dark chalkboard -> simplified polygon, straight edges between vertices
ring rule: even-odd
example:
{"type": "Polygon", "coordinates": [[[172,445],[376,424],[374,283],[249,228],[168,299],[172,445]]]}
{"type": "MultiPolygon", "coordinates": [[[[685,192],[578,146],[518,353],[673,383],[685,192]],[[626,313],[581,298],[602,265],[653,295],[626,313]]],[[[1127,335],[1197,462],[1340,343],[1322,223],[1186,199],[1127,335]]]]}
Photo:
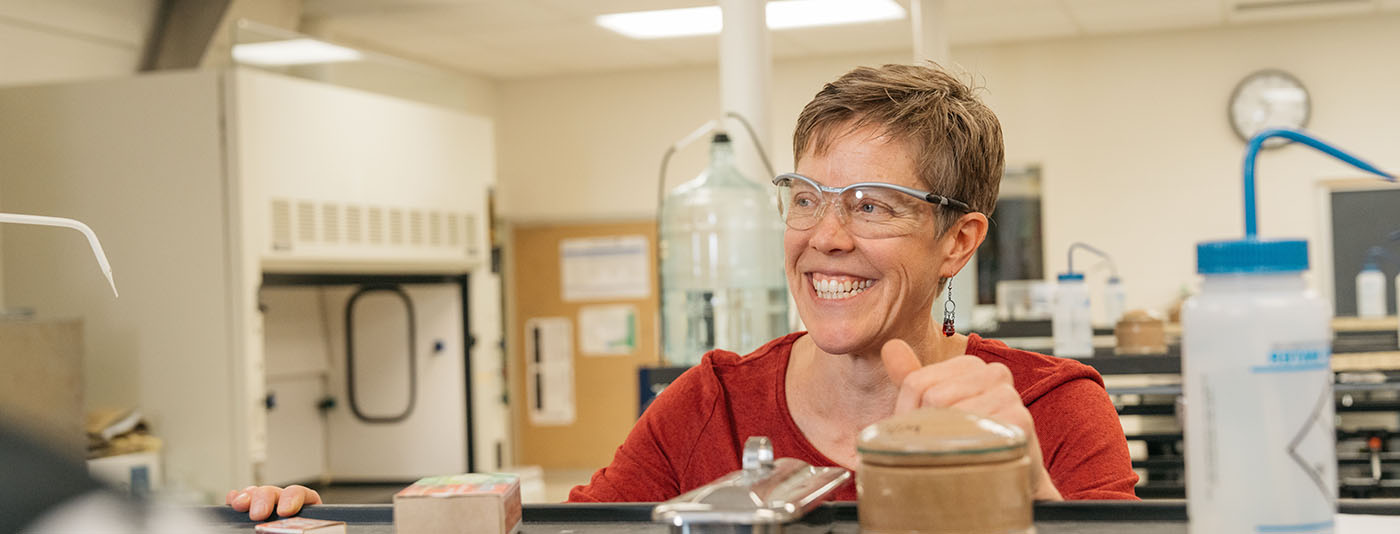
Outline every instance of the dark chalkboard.
{"type": "MultiPolygon", "coordinates": [[[[1370,247],[1378,245],[1386,247],[1395,257],[1400,258],[1400,243],[1388,241],[1390,234],[1400,229],[1400,188],[1362,191],[1338,191],[1331,194],[1332,231],[1335,314],[1339,316],[1356,316],[1355,277],[1360,270],[1370,247]]],[[[1396,315],[1396,306],[1394,281],[1400,266],[1383,260],[1380,265],[1387,278],[1387,314],[1396,315]]]]}

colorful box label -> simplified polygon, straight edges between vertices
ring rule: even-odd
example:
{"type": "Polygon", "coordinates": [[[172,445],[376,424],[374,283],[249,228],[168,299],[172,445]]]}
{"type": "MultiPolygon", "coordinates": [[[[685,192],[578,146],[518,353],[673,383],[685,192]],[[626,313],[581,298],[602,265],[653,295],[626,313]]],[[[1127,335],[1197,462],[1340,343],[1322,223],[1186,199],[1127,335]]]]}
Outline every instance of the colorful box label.
{"type": "Polygon", "coordinates": [[[418,497],[422,496],[437,497],[483,494],[505,495],[518,486],[519,480],[516,475],[499,473],[471,474],[427,477],[417,481],[412,485],[400,491],[395,497],[418,497]]]}

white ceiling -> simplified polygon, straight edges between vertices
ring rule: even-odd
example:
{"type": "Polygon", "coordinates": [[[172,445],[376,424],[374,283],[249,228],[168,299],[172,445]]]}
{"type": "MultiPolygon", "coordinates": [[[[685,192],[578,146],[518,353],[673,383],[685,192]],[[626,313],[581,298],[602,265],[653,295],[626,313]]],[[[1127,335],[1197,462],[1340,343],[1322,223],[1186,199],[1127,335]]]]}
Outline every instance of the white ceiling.
{"type": "MultiPolygon", "coordinates": [[[[715,63],[718,48],[716,36],[636,40],[617,35],[592,23],[595,16],[606,13],[715,5],[713,0],[303,0],[303,31],[327,39],[446,68],[496,79],[715,63]]],[[[1400,0],[946,0],[950,41],[955,45],[976,44],[1179,29],[1327,17],[1360,16],[1385,11],[1400,11],[1400,0]]],[[[848,53],[912,50],[911,23],[906,20],[771,32],[773,58],[784,59],[848,53]]],[[[907,8],[910,0],[896,0],[907,8]]]]}

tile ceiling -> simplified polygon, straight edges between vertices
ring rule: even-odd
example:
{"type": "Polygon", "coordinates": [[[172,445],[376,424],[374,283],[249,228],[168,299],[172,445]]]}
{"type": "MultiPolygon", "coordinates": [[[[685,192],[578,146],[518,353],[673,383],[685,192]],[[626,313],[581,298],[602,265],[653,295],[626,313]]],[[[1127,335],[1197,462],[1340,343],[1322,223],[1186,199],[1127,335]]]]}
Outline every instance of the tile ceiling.
{"type": "MultiPolygon", "coordinates": [[[[488,78],[509,79],[560,74],[707,64],[717,61],[717,36],[708,36],[634,41],[593,24],[595,15],[631,11],[715,5],[715,0],[303,0],[303,31],[330,40],[488,78]]],[[[959,45],[1193,28],[1322,17],[1361,16],[1385,11],[1400,12],[1400,0],[945,0],[951,43],[959,45]]],[[[845,53],[911,50],[911,23],[906,20],[771,32],[773,58],[788,59],[845,53]]],[[[911,0],[896,0],[907,8],[911,0]]]]}

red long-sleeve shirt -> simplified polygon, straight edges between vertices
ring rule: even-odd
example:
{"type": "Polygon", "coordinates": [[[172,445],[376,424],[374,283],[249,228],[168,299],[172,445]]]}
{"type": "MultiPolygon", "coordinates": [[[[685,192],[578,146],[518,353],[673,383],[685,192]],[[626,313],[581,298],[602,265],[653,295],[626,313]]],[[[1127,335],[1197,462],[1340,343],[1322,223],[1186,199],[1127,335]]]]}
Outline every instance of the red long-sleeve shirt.
{"type": "MultiPolygon", "coordinates": [[[[839,465],[817,450],[804,436],[792,419],[785,395],[785,377],[793,342],[805,333],[799,332],[775,340],[746,356],[719,350],[713,351],[664,390],[640,418],[608,466],[597,471],[588,484],[571,489],[570,502],[650,502],[667,500],[741,468],[741,451],[747,437],[758,435],[770,437],[776,457],[793,457],[818,466],[839,465]]],[[[1033,418],[1046,469],[1064,499],[1136,499],[1133,488],[1137,481],[1117,415],[1097,371],[1078,362],[1012,349],[1001,343],[971,334],[966,352],[988,362],[1002,362],[1012,371],[1014,384],[1033,418]]],[[[856,500],[855,484],[848,484],[834,492],[836,500],[856,500]]]]}

